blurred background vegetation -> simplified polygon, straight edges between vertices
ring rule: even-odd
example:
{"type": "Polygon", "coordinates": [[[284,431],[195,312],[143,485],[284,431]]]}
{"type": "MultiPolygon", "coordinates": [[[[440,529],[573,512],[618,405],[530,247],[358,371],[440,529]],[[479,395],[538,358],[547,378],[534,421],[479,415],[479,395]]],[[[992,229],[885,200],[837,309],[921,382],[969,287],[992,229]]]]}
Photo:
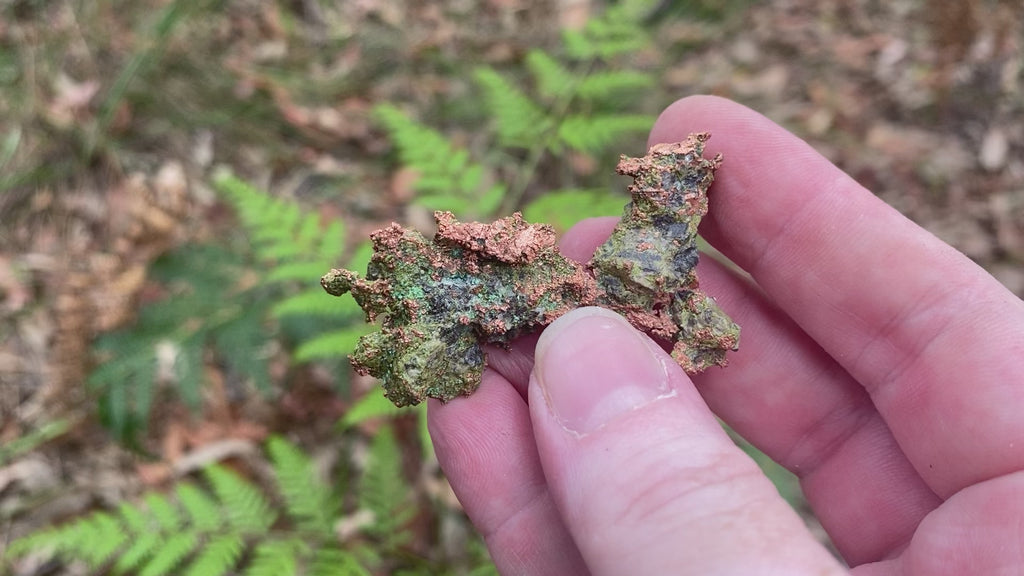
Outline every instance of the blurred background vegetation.
{"type": "MultiPolygon", "coordinates": [[[[423,411],[391,409],[370,380],[353,376],[344,357],[366,329],[355,303],[323,295],[317,278],[331,266],[364,267],[368,232],[396,220],[429,233],[434,208],[485,220],[522,209],[529,220],[551,222],[562,232],[583,217],[620,213],[625,183],[611,172],[618,154],[640,155],[656,114],[675,99],[693,93],[716,93],[750,105],[795,132],[891,204],[984,266],[1019,295],[1024,295],[1024,7],[1016,0],[791,0],[759,3],[746,0],[611,1],[583,0],[139,0],[0,0],[0,575],[83,574],[490,574],[494,568],[438,469],[425,433],[423,411]]],[[[803,503],[797,481],[747,445],[787,498],[827,542],[803,503]]]]}

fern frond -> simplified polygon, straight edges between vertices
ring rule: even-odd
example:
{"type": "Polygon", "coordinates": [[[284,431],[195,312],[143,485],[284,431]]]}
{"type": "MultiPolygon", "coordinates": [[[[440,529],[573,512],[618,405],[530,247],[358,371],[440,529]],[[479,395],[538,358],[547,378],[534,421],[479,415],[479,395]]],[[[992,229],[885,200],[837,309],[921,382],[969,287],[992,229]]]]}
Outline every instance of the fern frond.
{"type": "Polygon", "coordinates": [[[364,395],[348,409],[340,422],[341,427],[349,428],[363,422],[374,418],[395,416],[400,414],[407,413],[413,409],[406,407],[398,408],[377,390],[372,390],[364,395]]]}
{"type": "Polygon", "coordinates": [[[398,150],[399,156],[403,164],[418,171],[421,177],[441,174],[445,173],[436,169],[437,166],[447,166],[448,160],[456,155],[457,149],[439,132],[413,120],[397,108],[387,104],[381,104],[374,109],[374,117],[384,125],[398,150]]]}
{"type": "Polygon", "coordinates": [[[99,512],[58,527],[43,530],[14,541],[7,549],[7,553],[13,558],[35,552],[44,558],[80,559],[92,568],[96,569],[106,563],[112,555],[128,539],[120,523],[108,513],[99,512]]]}
{"type": "Polygon", "coordinates": [[[566,118],[559,127],[559,138],[570,148],[583,152],[593,153],[601,151],[628,133],[641,132],[648,132],[655,119],[645,115],[609,115],[607,116],[573,116],[566,118]]]}
{"type": "Polygon", "coordinates": [[[651,74],[637,71],[609,70],[590,74],[582,80],[577,90],[577,94],[582,98],[590,100],[600,100],[624,91],[637,90],[649,88],[654,85],[655,81],[651,74]]]}
{"type": "Polygon", "coordinates": [[[377,433],[371,445],[367,468],[361,480],[359,500],[361,506],[373,512],[375,520],[368,532],[384,538],[384,546],[395,546],[407,540],[411,536],[404,526],[413,516],[414,511],[409,500],[409,488],[403,478],[401,463],[401,452],[390,426],[384,426],[377,433]]]}
{"type": "Polygon", "coordinates": [[[95,567],[105,564],[112,556],[127,540],[128,536],[124,531],[122,526],[114,517],[107,513],[100,512],[94,514],[87,520],[89,533],[88,538],[89,550],[84,550],[89,558],[91,565],[95,567]]]}
{"type": "Polygon", "coordinates": [[[310,576],[370,576],[371,572],[364,567],[352,553],[336,548],[321,548],[315,552],[308,571],[310,576]]]}
{"type": "Polygon", "coordinates": [[[348,327],[319,335],[302,343],[294,352],[294,359],[301,362],[322,358],[334,358],[347,356],[353,352],[361,337],[375,329],[372,324],[363,324],[348,327]]]}
{"type": "Polygon", "coordinates": [[[201,389],[203,380],[203,353],[204,343],[201,338],[191,337],[180,343],[177,349],[174,364],[175,374],[177,378],[177,388],[181,397],[190,408],[197,410],[201,407],[202,401],[201,389]]]}
{"type": "Polygon", "coordinates": [[[284,540],[267,540],[257,545],[253,553],[253,558],[245,572],[245,576],[287,576],[298,574],[299,556],[307,547],[301,542],[294,539],[286,539],[284,540]]]}
{"type": "Polygon", "coordinates": [[[220,172],[214,176],[214,185],[232,204],[248,234],[253,240],[253,246],[258,258],[267,263],[296,260],[302,262],[314,261],[321,264],[337,262],[344,250],[344,226],[340,220],[331,221],[328,225],[322,227],[321,218],[315,213],[304,211],[297,203],[272,197],[227,172],[220,172]]]}
{"type": "Polygon", "coordinates": [[[177,485],[175,490],[177,499],[184,509],[189,525],[195,530],[201,532],[210,532],[222,526],[224,519],[218,504],[203,491],[192,484],[184,482],[177,485]]]}
{"type": "Polygon", "coordinates": [[[318,478],[311,460],[299,447],[278,436],[274,436],[269,441],[267,446],[273,465],[278,490],[283,497],[287,513],[295,520],[300,528],[320,535],[333,536],[333,523],[339,512],[338,501],[334,498],[329,486],[318,478]]]}
{"type": "Polygon", "coordinates": [[[360,244],[353,250],[346,266],[348,269],[363,273],[367,270],[367,267],[373,253],[372,243],[367,241],[360,244]]]}
{"type": "Polygon", "coordinates": [[[472,207],[472,203],[467,199],[447,194],[423,194],[416,197],[412,202],[414,205],[421,206],[431,212],[436,211],[448,211],[454,214],[465,214],[471,211],[472,207]]]}
{"type": "MultiPolygon", "coordinates": [[[[337,298],[327,295],[320,286],[316,285],[286,298],[277,303],[271,308],[271,312],[275,317],[296,316],[306,315],[330,318],[361,318],[364,314],[351,296],[347,294],[337,298]]],[[[323,267],[322,272],[326,273],[327,269],[323,267]]]]}
{"type": "Polygon", "coordinates": [[[205,475],[218,499],[228,514],[228,521],[231,526],[241,531],[254,534],[263,534],[275,522],[276,514],[262,494],[255,486],[244,480],[236,474],[220,466],[215,465],[204,470],[205,475]]]}
{"type": "Polygon", "coordinates": [[[300,261],[294,262],[284,263],[273,268],[263,277],[262,281],[267,284],[271,284],[292,281],[299,281],[307,284],[314,281],[324,274],[326,271],[323,265],[320,261],[300,261]]]}
{"type": "Polygon", "coordinates": [[[477,82],[483,89],[488,108],[494,120],[499,142],[502,146],[529,149],[555,124],[540,107],[504,77],[489,67],[477,68],[474,75],[477,82]]]}
{"type": "Polygon", "coordinates": [[[132,570],[139,566],[158,547],[161,542],[159,535],[154,532],[145,533],[146,532],[137,535],[135,539],[130,544],[129,548],[121,552],[115,565],[115,570],[120,573],[124,573],[132,570]]]}
{"type": "Polygon", "coordinates": [[[541,49],[531,49],[526,56],[525,62],[531,73],[538,93],[549,101],[553,101],[568,97],[572,94],[575,80],[573,73],[541,49]]]}
{"type": "Polygon", "coordinates": [[[556,231],[565,232],[582,219],[601,216],[618,216],[623,213],[624,196],[604,190],[567,189],[548,192],[536,198],[523,208],[523,215],[526,220],[533,222],[546,222],[555,227],[556,231]]]}
{"type": "Polygon", "coordinates": [[[174,505],[169,502],[165,496],[152,492],[144,495],[143,499],[146,505],[148,511],[157,524],[157,528],[163,532],[172,533],[178,531],[182,524],[180,515],[174,505]]]}
{"type": "Polygon", "coordinates": [[[597,58],[608,59],[618,55],[639,51],[649,44],[649,36],[640,21],[641,12],[633,6],[626,4],[608,8],[602,16],[589,20],[582,30],[567,30],[563,32],[563,43],[569,56],[579,59],[590,59],[597,58]]]}
{"type": "Polygon", "coordinates": [[[138,576],[165,576],[173,570],[190,554],[195,550],[200,541],[195,532],[184,532],[171,534],[167,539],[162,542],[152,557],[140,571],[138,576]]]}
{"type": "Polygon", "coordinates": [[[215,538],[208,543],[184,571],[184,576],[224,576],[230,568],[236,565],[245,549],[244,541],[239,534],[227,534],[215,538]]]}
{"type": "Polygon", "coordinates": [[[374,112],[375,116],[386,128],[399,153],[402,164],[418,173],[413,187],[421,194],[413,201],[432,210],[450,210],[460,217],[489,215],[475,202],[483,192],[482,188],[488,171],[484,165],[474,162],[466,149],[455,146],[441,133],[413,120],[392,105],[379,105],[374,112]]]}

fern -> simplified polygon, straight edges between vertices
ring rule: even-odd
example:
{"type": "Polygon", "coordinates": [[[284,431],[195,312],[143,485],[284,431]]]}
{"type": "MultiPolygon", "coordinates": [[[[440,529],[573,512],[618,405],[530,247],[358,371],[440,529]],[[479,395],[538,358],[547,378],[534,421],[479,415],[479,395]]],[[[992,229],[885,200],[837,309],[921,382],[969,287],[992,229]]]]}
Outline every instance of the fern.
{"type": "Polygon", "coordinates": [[[608,59],[640,50],[648,46],[648,35],[642,24],[643,11],[650,9],[650,4],[642,0],[632,0],[621,2],[608,8],[602,16],[589,20],[582,30],[566,30],[563,34],[563,39],[566,50],[573,57],[579,59],[590,59],[595,58],[608,59]]]}
{"type": "Polygon", "coordinates": [[[499,145],[507,147],[531,149],[550,129],[554,121],[542,108],[505,78],[490,68],[480,68],[475,73],[475,78],[482,87],[489,110],[494,119],[499,145]]]}
{"type": "Polygon", "coordinates": [[[408,497],[408,488],[402,479],[401,458],[398,444],[390,427],[383,427],[374,437],[370,450],[368,467],[363,477],[359,495],[360,506],[374,513],[374,521],[368,529],[369,533],[381,539],[385,550],[399,546],[408,540],[409,533],[402,529],[415,513],[408,497]]]}
{"type": "Polygon", "coordinates": [[[625,137],[649,131],[654,120],[653,116],[622,111],[635,107],[636,95],[657,85],[651,72],[628,68],[628,57],[648,45],[648,34],[641,22],[651,7],[640,0],[627,0],[610,7],[605,14],[588,22],[582,30],[564,33],[561,56],[538,49],[529,50],[524,59],[524,70],[500,71],[487,67],[476,68],[473,75],[484,105],[484,121],[492,130],[491,152],[482,155],[481,163],[470,162],[468,152],[452,144],[442,133],[413,121],[389,104],[377,108],[377,118],[387,128],[404,165],[418,172],[416,204],[452,211],[464,218],[491,214],[492,207],[507,212],[517,208],[539,172],[549,164],[565,163],[567,150],[590,155],[602,154],[625,137]],[[488,180],[503,176],[510,184],[508,189],[496,188],[480,197],[481,174],[488,180]]]}
{"type": "Polygon", "coordinates": [[[549,102],[556,101],[562,98],[571,97],[574,86],[574,74],[564,65],[542,50],[534,49],[527,53],[525,60],[527,66],[534,80],[538,94],[549,102]]]}
{"type": "Polygon", "coordinates": [[[323,333],[304,342],[295,349],[294,358],[299,361],[308,361],[316,359],[346,356],[353,352],[358,342],[360,337],[374,330],[369,324],[354,328],[347,328],[331,332],[323,333]]]}
{"type": "MultiPolygon", "coordinates": [[[[136,503],[123,502],[115,509],[94,512],[59,526],[46,528],[12,542],[4,557],[11,560],[31,555],[36,561],[82,562],[94,573],[110,573],[139,576],[161,576],[171,574],[190,576],[263,575],[366,576],[372,573],[393,573],[398,565],[426,574],[449,573],[424,558],[417,558],[405,546],[413,538],[408,526],[416,511],[402,472],[402,453],[390,426],[384,425],[372,440],[367,462],[354,497],[343,498],[333,487],[342,483],[318,477],[310,457],[297,446],[280,437],[271,437],[266,446],[275,491],[267,491],[225,467],[216,464],[203,470],[203,482],[181,481],[168,493],[147,492],[136,503]],[[347,514],[341,503],[346,502],[373,512],[374,522],[363,527],[361,538],[340,542],[334,528],[347,514]]],[[[477,542],[473,573],[492,574],[494,569],[477,542]]]]}
{"type": "Polygon", "coordinates": [[[581,219],[602,216],[620,216],[623,211],[624,196],[602,190],[590,190],[570,189],[550,192],[540,196],[523,208],[523,216],[529,221],[550,223],[557,231],[564,232],[581,219]]]}
{"type": "MultiPolygon", "coordinates": [[[[338,546],[333,530],[342,509],[327,483],[315,478],[309,457],[294,445],[280,438],[272,438],[266,446],[273,463],[274,478],[284,506],[280,514],[258,487],[225,468],[216,465],[205,469],[206,489],[189,482],[178,483],[171,496],[152,492],[145,494],[137,504],[122,503],[116,513],[98,511],[59,527],[45,529],[13,542],[6,552],[13,558],[33,554],[40,557],[83,562],[95,572],[110,566],[116,573],[155,576],[182,574],[189,576],[221,576],[231,573],[259,576],[304,573],[323,576],[369,575],[370,571],[354,553],[338,546]],[[288,524],[276,530],[282,516],[288,524]]],[[[387,456],[398,460],[397,452],[387,456]]]]}
{"type": "Polygon", "coordinates": [[[278,490],[283,496],[289,515],[297,521],[300,528],[314,533],[329,534],[333,528],[333,523],[339,512],[338,502],[334,498],[331,490],[325,482],[317,478],[311,460],[298,447],[279,438],[272,438],[267,445],[273,463],[278,490]]]}
{"type": "Polygon", "coordinates": [[[493,176],[485,165],[473,161],[466,149],[455,146],[441,133],[415,121],[393,106],[385,104],[377,107],[374,112],[375,117],[387,130],[397,149],[403,165],[414,170],[417,175],[414,186],[418,194],[414,202],[431,210],[449,210],[461,218],[484,217],[492,215],[501,203],[506,190],[501,184],[489,184],[493,176]]]}
{"type": "Polygon", "coordinates": [[[332,266],[364,267],[371,253],[368,243],[346,251],[342,221],[323,223],[317,214],[301,209],[297,204],[269,196],[225,172],[216,175],[214,183],[234,207],[251,241],[243,251],[209,244],[190,244],[154,262],[149,275],[167,288],[168,297],[142,308],[135,326],[99,338],[94,349],[101,362],[89,377],[89,385],[98,394],[104,422],[118,438],[130,443],[145,429],[157,385],[158,350],[166,348],[174,352],[172,389],[190,408],[199,409],[205,382],[204,364],[214,358],[245,377],[262,393],[273,392],[267,356],[275,340],[288,334],[286,328],[302,319],[310,328],[297,339],[316,343],[316,354],[304,353],[300,360],[345,355],[347,348],[328,350],[325,335],[354,341],[365,332],[363,314],[349,294],[339,299],[326,296],[317,280],[332,266]],[[349,250],[352,255],[346,264],[343,257],[349,250]]]}
{"type": "Polygon", "coordinates": [[[244,277],[245,264],[239,256],[223,248],[210,245],[189,245],[158,259],[149,270],[151,278],[167,287],[167,296],[143,308],[134,327],[105,335],[97,340],[94,349],[101,362],[88,378],[91,389],[99,394],[101,413],[107,426],[120,439],[131,442],[137,433],[145,429],[157,384],[158,350],[165,347],[174,352],[173,389],[193,409],[200,405],[205,351],[212,348],[230,368],[247,377],[258,388],[269,391],[270,381],[264,352],[273,336],[264,326],[268,301],[260,288],[246,288],[240,279],[244,277]]]}
{"type": "Polygon", "coordinates": [[[590,74],[579,83],[576,94],[581,98],[588,100],[602,100],[622,92],[631,92],[651,88],[655,83],[654,78],[648,73],[636,71],[612,70],[607,70],[590,74]]]}
{"type": "Polygon", "coordinates": [[[653,123],[653,119],[645,115],[604,115],[602,116],[569,116],[559,127],[559,137],[561,141],[571,148],[579,151],[594,153],[606,148],[627,134],[632,133],[649,131],[653,123]]]}

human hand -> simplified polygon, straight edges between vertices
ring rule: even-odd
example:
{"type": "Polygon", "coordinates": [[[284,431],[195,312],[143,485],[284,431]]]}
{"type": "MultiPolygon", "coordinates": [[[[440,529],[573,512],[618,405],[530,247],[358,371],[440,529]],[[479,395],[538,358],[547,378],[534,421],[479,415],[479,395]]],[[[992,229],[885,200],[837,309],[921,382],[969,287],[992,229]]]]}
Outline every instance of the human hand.
{"type": "MultiPolygon", "coordinates": [[[[694,131],[711,131],[708,153],[724,152],[725,160],[710,194],[711,209],[700,230],[708,240],[752,276],[756,286],[706,257],[699,265],[700,285],[743,327],[741,351],[730,355],[730,367],[687,376],[662,350],[611,312],[592,308],[573,311],[508,352],[493,351],[480,388],[472,397],[430,405],[430,427],[440,464],[503,574],[840,574],[844,569],[818,544],[755,464],[724,435],[715,415],[799,477],[808,501],[855,575],[947,575],[1018,573],[1024,560],[1024,303],[972,262],[883,203],[793,135],[753,111],[717,97],[691,97],[672,105],[656,122],[650,143],[677,141],[694,131]]],[[[562,240],[563,254],[585,261],[610,232],[614,218],[583,221],[562,240]]]]}

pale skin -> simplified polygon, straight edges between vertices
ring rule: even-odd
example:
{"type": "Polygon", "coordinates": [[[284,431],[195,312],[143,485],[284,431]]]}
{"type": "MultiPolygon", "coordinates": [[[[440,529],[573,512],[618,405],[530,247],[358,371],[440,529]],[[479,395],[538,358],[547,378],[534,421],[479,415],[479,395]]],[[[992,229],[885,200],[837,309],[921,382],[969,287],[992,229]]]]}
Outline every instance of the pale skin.
{"type": "MultiPolygon", "coordinates": [[[[905,575],[1024,574],[1024,303],[974,263],[886,205],[796,137],[754,111],[717,97],[690,97],[666,109],[651,132],[650,143],[680,141],[690,132],[711,131],[707,153],[726,157],[710,193],[710,212],[700,227],[705,238],[751,275],[756,285],[705,257],[698,267],[701,285],[742,328],[741,351],[731,354],[729,367],[688,376],[659,348],[608,311],[592,308],[574,311],[553,323],[540,337],[524,338],[508,352],[493,350],[480,389],[471,397],[430,405],[430,427],[440,464],[503,574],[842,574],[848,571],[817,542],[757,468],[723,433],[715,415],[799,477],[808,501],[854,575],[905,575]]],[[[560,243],[564,254],[584,262],[612,230],[614,218],[579,223],[560,243]]]]}

